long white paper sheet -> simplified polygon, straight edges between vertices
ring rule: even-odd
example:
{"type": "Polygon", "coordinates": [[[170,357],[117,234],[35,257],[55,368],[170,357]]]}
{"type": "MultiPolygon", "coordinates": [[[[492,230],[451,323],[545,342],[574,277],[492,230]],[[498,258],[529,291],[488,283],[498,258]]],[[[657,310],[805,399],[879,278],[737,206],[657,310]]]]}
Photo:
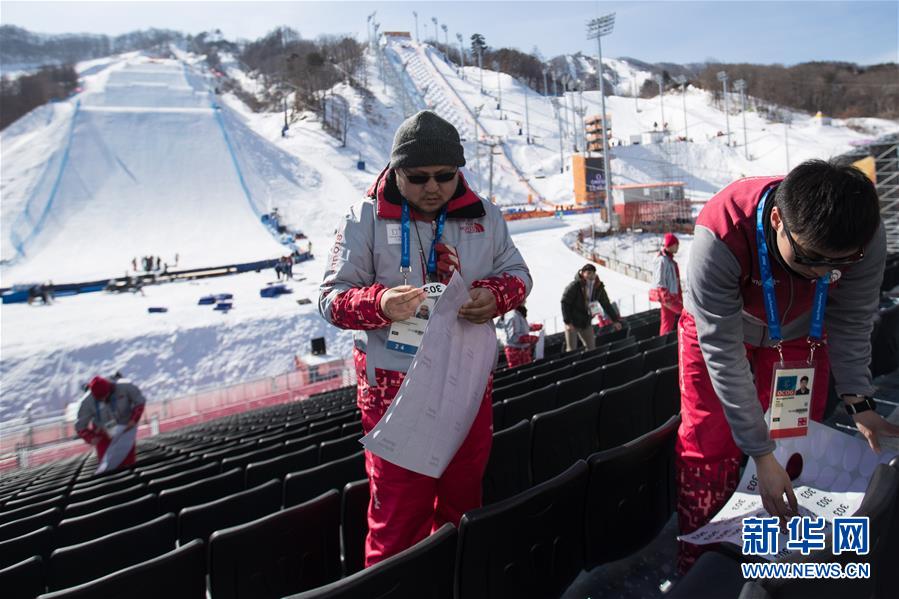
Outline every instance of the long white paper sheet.
{"type": "Polygon", "coordinates": [[[117,468],[124,460],[134,445],[136,440],[137,427],[132,427],[131,429],[122,431],[113,431],[113,437],[105,453],[103,458],[98,465],[96,472],[97,474],[117,468]]]}
{"type": "Polygon", "coordinates": [[[539,330],[538,340],[534,349],[534,360],[541,360],[544,358],[545,346],[545,333],[544,329],[539,330]]]}
{"type": "MultiPolygon", "coordinates": [[[[799,477],[792,483],[799,507],[799,516],[824,517],[827,522],[832,522],[836,516],[852,516],[861,504],[869,481],[878,463],[888,463],[896,453],[884,449],[879,456],[871,450],[866,441],[812,421],[807,436],[778,440],[774,456],[784,466],[795,453],[801,456],[803,464],[799,477]]],[[[735,493],[707,525],[678,539],[697,544],[728,542],[742,547],[742,520],[747,517],[768,517],[758,492],[755,463],[750,459],[735,493]]],[[[780,561],[796,553],[786,548],[787,536],[780,533],[778,543],[780,550],[776,555],[762,556],[771,561],[780,561]]]]}
{"type": "MultiPolygon", "coordinates": [[[[899,437],[881,437],[880,442],[882,451],[890,451],[899,453],[899,437]]],[[[899,407],[896,407],[887,419],[888,422],[899,425],[899,407]]]]}
{"type": "Polygon", "coordinates": [[[495,363],[496,339],[493,328],[488,324],[475,325],[458,317],[458,309],[470,299],[467,286],[458,273],[454,273],[430,318],[419,348],[396,397],[378,424],[360,440],[366,449],[386,460],[407,469],[436,478],[441,476],[467,435],[478,412],[489,375],[495,363]]]}

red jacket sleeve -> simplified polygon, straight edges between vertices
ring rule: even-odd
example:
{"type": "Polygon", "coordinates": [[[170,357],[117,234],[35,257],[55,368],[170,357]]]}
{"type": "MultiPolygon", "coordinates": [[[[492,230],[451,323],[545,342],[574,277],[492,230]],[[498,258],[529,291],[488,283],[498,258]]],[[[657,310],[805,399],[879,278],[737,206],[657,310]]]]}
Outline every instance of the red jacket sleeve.
{"type": "Polygon", "coordinates": [[[145,408],[145,404],[140,404],[135,406],[132,410],[130,417],[130,421],[137,423],[140,419],[143,413],[145,408]]]}
{"type": "Polygon", "coordinates": [[[368,287],[349,289],[338,294],[331,305],[331,320],[334,325],[344,329],[363,330],[371,330],[381,328],[390,325],[391,321],[384,315],[380,308],[380,299],[387,289],[382,284],[377,283],[368,287]]]}
{"type": "Polygon", "coordinates": [[[504,274],[500,276],[496,276],[478,280],[472,283],[472,287],[477,288],[485,288],[491,291],[495,297],[497,309],[493,317],[497,317],[514,309],[523,303],[526,297],[526,287],[524,281],[517,277],[508,274],[504,274]]]}

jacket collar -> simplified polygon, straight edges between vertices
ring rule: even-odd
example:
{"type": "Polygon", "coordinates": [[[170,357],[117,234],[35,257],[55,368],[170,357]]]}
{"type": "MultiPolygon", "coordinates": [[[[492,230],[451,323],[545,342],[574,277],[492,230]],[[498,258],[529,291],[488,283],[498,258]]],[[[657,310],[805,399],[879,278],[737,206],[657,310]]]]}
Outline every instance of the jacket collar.
{"type": "MultiPolygon", "coordinates": [[[[376,204],[376,213],[379,218],[390,219],[400,219],[402,212],[402,197],[397,186],[393,169],[386,167],[378,176],[366,193],[367,197],[372,198],[376,204]]],[[[462,173],[460,171],[458,186],[447,207],[447,218],[460,219],[482,218],[486,213],[481,198],[470,189],[462,173]]],[[[417,218],[413,210],[413,218],[417,218]]]]}

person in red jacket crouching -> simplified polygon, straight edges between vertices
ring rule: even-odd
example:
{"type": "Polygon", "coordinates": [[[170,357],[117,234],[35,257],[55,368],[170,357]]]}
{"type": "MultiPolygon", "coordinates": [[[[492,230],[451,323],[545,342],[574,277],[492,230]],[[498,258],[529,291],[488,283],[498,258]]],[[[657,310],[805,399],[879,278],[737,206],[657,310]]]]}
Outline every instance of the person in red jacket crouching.
{"type": "MultiPolygon", "coordinates": [[[[125,380],[118,380],[114,382],[96,375],[88,385],[89,392],[82,400],[75,425],[75,431],[84,441],[95,446],[98,462],[102,463],[111,442],[120,435],[134,428],[139,421],[145,407],[146,400],[137,386],[125,380]]],[[[130,450],[120,463],[110,465],[109,469],[128,467],[136,463],[136,448],[132,442],[130,450]]]]}

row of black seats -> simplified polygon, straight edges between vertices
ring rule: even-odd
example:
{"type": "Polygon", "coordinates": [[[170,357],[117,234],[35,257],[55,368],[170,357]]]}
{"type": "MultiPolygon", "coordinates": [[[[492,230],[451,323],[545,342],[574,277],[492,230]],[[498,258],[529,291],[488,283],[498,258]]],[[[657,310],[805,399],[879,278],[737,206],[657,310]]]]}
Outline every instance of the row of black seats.
{"type": "MultiPolygon", "coordinates": [[[[485,504],[497,501],[530,487],[531,482],[547,479],[575,460],[611,444],[601,443],[601,408],[587,418],[583,408],[590,412],[605,405],[616,409],[604,412],[616,439],[628,440],[644,432],[666,409],[670,415],[677,411],[676,402],[663,405],[656,401],[655,388],[677,389],[675,369],[670,367],[665,372],[651,373],[618,389],[613,389],[549,414],[538,414],[532,421],[495,434],[494,447],[484,480],[485,504]],[[613,413],[629,410],[643,413],[626,423],[616,421],[613,413]],[[630,403],[618,401],[618,397],[639,398],[630,403]],[[660,374],[665,382],[655,385],[660,374]],[[571,435],[579,429],[583,434],[571,435]]],[[[157,511],[179,513],[177,537],[182,544],[195,537],[203,538],[217,528],[240,522],[248,516],[265,513],[281,506],[263,498],[276,493],[286,507],[306,500],[327,489],[341,488],[344,483],[364,476],[362,453],[286,476],[283,487],[275,481],[256,489],[240,492],[240,471],[235,470],[172,489],[163,489],[158,499],[157,511]],[[188,506],[203,501],[209,501],[207,505],[188,506]]],[[[92,530],[98,530],[93,520],[100,519],[109,533],[126,528],[151,512],[154,506],[147,496],[74,521],[92,530]]],[[[349,572],[361,567],[361,547],[365,532],[364,515],[368,500],[368,490],[363,481],[352,494],[350,518],[355,517],[356,527],[346,527],[355,543],[347,541],[349,572]]],[[[42,531],[19,541],[23,543],[45,543],[51,531],[42,531]]],[[[290,455],[272,460],[289,469],[290,455]]],[[[255,465],[250,464],[244,476],[244,482],[255,465]]],[[[311,457],[313,447],[303,451],[311,457]]],[[[175,474],[176,478],[193,472],[175,474]]]]}
{"type": "MultiPolygon", "coordinates": [[[[529,372],[513,383],[494,387],[494,401],[501,401],[541,387],[606,367],[601,378],[612,380],[611,386],[625,382],[646,371],[661,368],[677,363],[677,341],[672,341],[658,347],[645,349],[635,342],[631,337],[611,349],[601,348],[587,352],[581,352],[571,357],[561,358],[548,369],[535,369],[536,375],[529,372]],[[625,367],[622,361],[630,359],[625,367]],[[613,369],[611,365],[617,365],[617,369],[613,369]]],[[[601,375],[594,373],[593,379],[601,375]]]]}
{"type": "MultiPolygon", "coordinates": [[[[601,349],[615,343],[623,341],[628,338],[633,338],[635,342],[639,343],[658,336],[659,320],[659,312],[655,310],[627,317],[623,320],[625,327],[618,331],[611,327],[603,327],[593,326],[595,337],[595,347],[601,349]]],[[[564,333],[559,333],[545,337],[545,345],[544,358],[527,364],[512,368],[506,367],[498,368],[494,374],[494,382],[500,385],[520,377],[521,373],[529,369],[538,367],[552,361],[567,358],[571,359],[574,353],[582,352],[584,348],[580,348],[574,352],[564,353],[564,333]]]]}
{"type": "MultiPolygon", "coordinates": [[[[590,567],[628,554],[655,537],[673,510],[672,445],[679,418],[674,416],[660,428],[626,445],[582,459],[560,475],[503,501],[465,514],[457,534],[450,525],[420,544],[374,567],[352,574],[354,567],[340,567],[340,513],[351,505],[358,525],[367,503],[367,484],[363,481],[347,486],[342,495],[334,489],[306,502],[212,534],[205,552],[202,539],[194,540],[156,558],[67,590],[42,595],[46,598],[115,596],[126,588],[130,597],[204,597],[207,565],[212,598],[273,598],[309,590],[298,597],[453,597],[465,597],[558,596],[583,567],[590,567]],[[608,480],[617,481],[610,493],[608,480]],[[351,574],[339,581],[341,573],[351,574]]],[[[42,575],[41,557],[35,557],[0,572],[0,581],[7,590],[42,575]]],[[[361,529],[350,543],[358,549],[356,556],[345,555],[345,560],[361,561],[361,529]]],[[[171,514],[144,526],[172,527],[171,514]]],[[[344,540],[354,524],[344,515],[344,540]]]]}

